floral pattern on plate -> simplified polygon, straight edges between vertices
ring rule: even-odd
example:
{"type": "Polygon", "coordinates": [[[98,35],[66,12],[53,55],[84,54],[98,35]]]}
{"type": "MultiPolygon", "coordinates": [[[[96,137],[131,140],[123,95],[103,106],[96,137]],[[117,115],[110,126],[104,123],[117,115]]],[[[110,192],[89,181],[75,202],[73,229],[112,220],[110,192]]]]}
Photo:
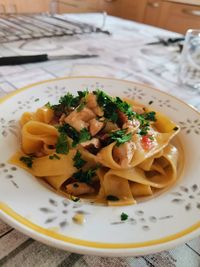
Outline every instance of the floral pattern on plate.
{"type": "Polygon", "coordinates": [[[180,187],[179,191],[171,193],[176,197],[172,199],[172,202],[176,204],[183,205],[186,211],[190,211],[190,210],[195,208],[200,209],[200,189],[198,185],[197,184],[193,184],[193,185],[189,187],[181,186],[180,187]]]}
{"type": "Polygon", "coordinates": [[[181,126],[182,131],[183,131],[187,134],[193,133],[194,134],[200,135],[200,120],[197,118],[192,120],[188,118],[186,121],[180,121],[179,123],[181,126]]]}

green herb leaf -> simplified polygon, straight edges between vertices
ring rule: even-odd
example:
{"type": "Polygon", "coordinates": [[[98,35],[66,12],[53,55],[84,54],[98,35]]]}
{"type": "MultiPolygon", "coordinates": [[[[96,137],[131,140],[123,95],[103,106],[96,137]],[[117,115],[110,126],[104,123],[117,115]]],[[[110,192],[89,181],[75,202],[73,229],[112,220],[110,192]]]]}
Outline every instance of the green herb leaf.
{"type": "Polygon", "coordinates": [[[84,128],[79,132],[74,128],[70,125],[66,123],[58,128],[58,131],[62,133],[64,133],[72,139],[73,139],[72,147],[74,147],[78,144],[82,142],[84,142],[91,139],[91,136],[89,131],[85,128],[84,128]]]}
{"type": "Polygon", "coordinates": [[[123,212],[122,211],[121,217],[121,221],[123,221],[127,220],[129,216],[127,214],[123,212]]]}
{"type": "Polygon", "coordinates": [[[73,107],[77,107],[79,103],[80,99],[78,96],[76,97],[72,95],[72,94],[68,92],[67,94],[61,97],[60,96],[59,102],[60,104],[65,106],[68,109],[73,107]]]}
{"type": "Polygon", "coordinates": [[[81,199],[77,197],[76,197],[71,195],[71,199],[73,202],[77,202],[81,199]]]}
{"type": "Polygon", "coordinates": [[[143,114],[145,120],[154,121],[156,121],[156,116],[155,118],[156,112],[152,111],[151,112],[145,113],[144,112],[144,116],[143,114]]]}
{"type": "Polygon", "coordinates": [[[82,110],[83,110],[84,106],[85,108],[85,103],[84,102],[80,103],[81,104],[77,107],[76,111],[79,112],[82,110]]]}
{"type": "Polygon", "coordinates": [[[65,113],[65,109],[64,105],[59,104],[55,105],[50,104],[50,102],[47,102],[45,105],[46,107],[53,110],[54,111],[54,115],[59,117],[60,115],[61,117],[62,113],[65,113]]]}
{"type": "Polygon", "coordinates": [[[138,119],[140,123],[139,132],[137,132],[141,135],[147,135],[150,128],[149,129],[150,123],[150,121],[154,121],[155,123],[156,119],[156,112],[152,111],[153,112],[150,112],[142,114],[136,114],[136,119],[138,119]]]}
{"type": "MultiPolygon", "coordinates": [[[[60,96],[59,103],[60,104],[52,105],[48,102],[45,106],[54,110],[54,114],[59,117],[63,113],[68,114],[70,110],[79,106],[81,102],[81,100],[84,104],[85,100],[84,97],[85,98],[88,93],[88,91],[78,91],[78,96],[74,96],[70,93],[69,92],[65,95],[61,97],[60,96]],[[83,102],[82,100],[83,99],[83,102]]],[[[82,104],[80,107],[81,108],[83,108],[82,104]]]]}
{"type": "Polygon", "coordinates": [[[148,132],[150,128],[149,129],[149,124],[147,124],[140,126],[139,133],[139,134],[143,136],[148,134],[148,132]]]}
{"type": "Polygon", "coordinates": [[[154,141],[155,140],[154,136],[150,135],[148,136],[151,141],[154,141]]]}
{"type": "Polygon", "coordinates": [[[104,92],[100,90],[97,90],[93,92],[96,96],[97,97],[97,101],[99,105],[100,106],[104,108],[108,105],[113,102],[112,99],[112,97],[111,97],[104,92]]]}
{"type": "Polygon", "coordinates": [[[128,118],[128,119],[132,119],[135,115],[136,114],[132,109],[131,105],[124,101],[120,98],[119,97],[113,98],[109,96],[104,92],[100,90],[96,90],[98,91],[94,91],[94,93],[97,97],[97,101],[100,107],[102,107],[104,111],[104,117],[112,121],[113,122],[117,122],[119,115],[118,117],[117,111],[119,110],[125,114],[128,118]]]}
{"type": "Polygon", "coordinates": [[[116,145],[118,146],[122,144],[131,140],[132,134],[130,133],[126,134],[127,129],[121,129],[123,130],[119,130],[109,133],[109,135],[112,141],[116,141],[116,145]]]}
{"type": "Polygon", "coordinates": [[[52,160],[55,159],[59,160],[61,158],[56,154],[52,154],[54,155],[50,155],[49,158],[50,159],[52,160]]]}
{"type": "Polygon", "coordinates": [[[78,91],[77,94],[78,92],[79,99],[86,98],[89,93],[88,89],[87,89],[83,91],[78,91]]]}
{"type": "Polygon", "coordinates": [[[61,154],[67,154],[69,151],[69,146],[67,138],[67,135],[65,133],[61,132],[59,137],[58,138],[56,146],[56,153],[61,154]]]}
{"type": "Polygon", "coordinates": [[[107,195],[106,200],[111,201],[119,201],[119,198],[115,196],[111,195],[107,195]]]}
{"type": "Polygon", "coordinates": [[[78,169],[82,168],[84,166],[86,162],[85,160],[81,158],[81,153],[78,151],[77,151],[73,159],[74,163],[74,165],[72,165],[78,169]]]}
{"type": "Polygon", "coordinates": [[[173,128],[174,131],[176,131],[180,128],[176,126],[176,127],[173,128]]]}
{"type": "Polygon", "coordinates": [[[51,106],[50,102],[48,102],[45,104],[45,108],[46,107],[50,109],[52,108],[52,104],[51,106]]]}
{"type": "Polygon", "coordinates": [[[85,128],[84,128],[80,131],[79,136],[79,143],[81,143],[87,141],[91,139],[91,135],[89,131],[85,128]]]}
{"type": "Polygon", "coordinates": [[[117,109],[118,109],[126,115],[127,115],[128,119],[132,119],[135,115],[136,114],[132,109],[131,105],[124,101],[123,101],[118,97],[115,98],[115,103],[117,107],[117,109]]]}
{"type": "Polygon", "coordinates": [[[113,122],[117,122],[118,118],[118,114],[116,113],[117,109],[116,105],[113,100],[112,97],[109,96],[104,92],[100,90],[99,90],[92,92],[96,95],[97,99],[97,102],[100,107],[102,107],[102,108],[104,112],[104,117],[112,121],[113,122]]]}
{"type": "Polygon", "coordinates": [[[33,157],[31,156],[22,156],[21,158],[20,156],[20,161],[22,161],[28,168],[32,168],[33,162],[33,157]]]}
{"type": "Polygon", "coordinates": [[[80,170],[74,174],[73,175],[72,177],[79,181],[80,182],[87,183],[91,183],[92,181],[92,179],[95,175],[96,177],[96,169],[98,168],[92,168],[94,169],[90,169],[84,172],[83,170],[80,170]]]}
{"type": "Polygon", "coordinates": [[[79,139],[79,135],[78,131],[69,124],[66,123],[64,124],[63,125],[58,127],[58,131],[61,133],[63,133],[70,137],[72,139],[76,141],[80,140],[79,139]]]}

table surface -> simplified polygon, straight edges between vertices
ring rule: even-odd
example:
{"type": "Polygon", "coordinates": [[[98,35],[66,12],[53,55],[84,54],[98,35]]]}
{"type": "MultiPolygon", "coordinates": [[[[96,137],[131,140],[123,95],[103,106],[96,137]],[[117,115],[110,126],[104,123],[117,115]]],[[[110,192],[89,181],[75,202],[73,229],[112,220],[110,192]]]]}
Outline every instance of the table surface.
{"type": "MultiPolygon", "coordinates": [[[[200,91],[178,84],[177,73],[180,56],[177,47],[158,45],[147,45],[148,42],[156,41],[158,37],[174,37],[179,36],[178,34],[134,22],[108,16],[106,20],[105,28],[113,34],[109,36],[104,34],[88,34],[77,36],[24,41],[6,44],[0,46],[0,56],[31,54],[36,54],[47,52],[52,55],[83,53],[90,53],[99,54],[98,58],[71,60],[54,61],[16,66],[8,66],[0,67],[0,97],[5,95],[19,88],[35,82],[65,76],[95,76],[112,77],[144,83],[169,93],[200,109],[200,91]]],[[[0,220],[0,266],[31,267],[71,266],[76,267],[105,267],[109,266],[120,267],[126,267],[130,266],[139,267],[147,266],[166,267],[176,266],[185,267],[200,267],[200,238],[197,238],[170,250],[151,255],[136,257],[127,257],[115,258],[81,255],[63,251],[47,246],[28,237],[9,226],[0,220]]],[[[65,15],[69,18],[72,18],[80,21],[92,23],[101,26],[103,22],[103,18],[102,14],[81,14],[77,15],[65,15]]]]}

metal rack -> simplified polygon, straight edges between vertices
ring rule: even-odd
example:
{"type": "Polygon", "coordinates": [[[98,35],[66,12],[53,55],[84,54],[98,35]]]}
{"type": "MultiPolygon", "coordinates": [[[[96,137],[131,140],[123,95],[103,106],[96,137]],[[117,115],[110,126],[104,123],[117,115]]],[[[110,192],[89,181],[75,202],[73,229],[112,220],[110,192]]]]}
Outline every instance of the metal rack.
{"type": "Polygon", "coordinates": [[[53,15],[47,14],[36,14],[32,15],[18,14],[4,14],[0,16],[0,43],[4,43],[23,40],[42,38],[47,37],[64,36],[68,35],[69,36],[80,34],[97,33],[103,33],[108,34],[110,33],[92,25],[71,20],[65,18],[65,16],[54,14],[53,15]]]}

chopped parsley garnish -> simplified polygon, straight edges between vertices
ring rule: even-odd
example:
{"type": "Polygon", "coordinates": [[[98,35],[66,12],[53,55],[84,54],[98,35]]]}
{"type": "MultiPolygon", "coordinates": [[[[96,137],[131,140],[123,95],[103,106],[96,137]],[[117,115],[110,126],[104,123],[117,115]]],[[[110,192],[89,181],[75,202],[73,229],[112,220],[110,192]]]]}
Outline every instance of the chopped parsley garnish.
{"type": "Polygon", "coordinates": [[[78,151],[77,151],[73,159],[74,163],[74,165],[72,165],[78,169],[82,168],[84,166],[86,162],[85,160],[81,158],[81,153],[78,151]]]}
{"type": "Polygon", "coordinates": [[[117,107],[117,109],[118,109],[126,115],[127,115],[128,119],[132,119],[135,114],[136,114],[132,109],[131,104],[130,106],[127,102],[123,101],[118,97],[116,97],[115,100],[114,100],[117,107]]]}
{"type": "Polygon", "coordinates": [[[111,195],[107,195],[106,200],[111,201],[119,201],[119,198],[115,196],[111,195]]]}
{"type": "MultiPolygon", "coordinates": [[[[153,111],[140,114],[137,113],[132,110],[132,106],[130,105],[126,102],[121,100],[119,97],[113,98],[109,96],[105,93],[102,91],[98,90],[93,93],[97,95],[97,101],[99,105],[103,108],[104,112],[104,117],[112,121],[113,122],[118,122],[119,118],[117,111],[120,111],[126,115],[129,120],[136,119],[140,122],[140,125],[138,133],[141,135],[147,135],[149,130],[150,122],[155,122],[156,120],[156,113],[153,111]]],[[[120,130],[111,134],[111,140],[113,141],[117,141],[117,146],[126,142],[130,140],[131,138],[131,133],[127,134],[124,132],[127,130],[120,130]]]]}
{"type": "Polygon", "coordinates": [[[94,93],[97,97],[97,101],[100,107],[102,107],[104,111],[104,117],[112,121],[113,122],[117,122],[117,121],[119,118],[117,112],[118,110],[124,113],[128,118],[128,119],[132,119],[135,114],[136,114],[132,109],[131,105],[130,105],[126,102],[120,99],[119,97],[113,98],[109,96],[104,92],[100,90],[96,90],[98,91],[94,91],[94,93]]]}
{"type": "Polygon", "coordinates": [[[149,128],[149,123],[145,124],[141,126],[140,127],[140,128],[138,133],[143,136],[148,134],[149,128]]]}
{"type": "Polygon", "coordinates": [[[84,128],[79,132],[74,128],[70,125],[66,123],[58,128],[59,132],[64,133],[68,136],[73,140],[72,147],[74,147],[78,144],[89,140],[91,139],[91,135],[89,131],[85,128],[84,128]]]}
{"type": "Polygon", "coordinates": [[[86,98],[89,93],[88,89],[84,90],[86,91],[78,91],[78,93],[79,99],[86,98]]]}
{"type": "Polygon", "coordinates": [[[175,131],[177,131],[179,128],[177,126],[172,129],[175,131]]]}
{"type": "Polygon", "coordinates": [[[22,156],[21,158],[20,156],[20,161],[22,161],[28,168],[32,168],[33,162],[33,157],[31,156],[22,156]]]}
{"type": "Polygon", "coordinates": [[[151,121],[155,122],[156,120],[156,112],[152,111],[150,112],[149,112],[142,114],[136,114],[136,118],[139,120],[140,124],[139,131],[138,133],[141,135],[147,135],[150,128],[149,129],[150,124],[150,120],[151,121]]]}
{"type": "Polygon", "coordinates": [[[154,136],[150,135],[147,137],[152,141],[156,140],[155,139],[154,136]]]}
{"type": "Polygon", "coordinates": [[[71,195],[71,199],[73,202],[77,202],[81,199],[77,197],[76,197],[71,195]]]}
{"type": "Polygon", "coordinates": [[[45,108],[46,107],[50,109],[52,108],[52,104],[51,106],[50,102],[48,102],[45,104],[45,108]]]}
{"type": "Polygon", "coordinates": [[[65,109],[64,105],[59,104],[53,105],[49,102],[48,101],[45,105],[48,109],[52,109],[54,111],[54,115],[59,117],[59,116],[63,115],[61,114],[66,112],[65,109]]]}
{"type": "Polygon", "coordinates": [[[121,98],[117,97],[113,98],[109,96],[104,92],[100,90],[98,90],[93,93],[95,93],[97,97],[97,101],[100,107],[101,106],[104,110],[104,116],[114,122],[116,122],[118,118],[118,116],[116,112],[118,110],[124,113],[128,118],[128,119],[132,119],[135,115],[136,114],[132,109],[131,105],[129,104],[125,101],[121,100],[121,98]],[[114,118],[111,117],[114,115],[114,118]]]}
{"type": "Polygon", "coordinates": [[[78,106],[80,100],[79,96],[76,96],[76,97],[72,95],[72,94],[68,92],[67,94],[61,97],[60,96],[59,103],[67,108],[67,109],[78,106]]]}
{"type": "Polygon", "coordinates": [[[87,141],[91,139],[91,135],[89,131],[85,128],[84,128],[80,131],[79,136],[79,143],[81,143],[87,141]]]}
{"type": "Polygon", "coordinates": [[[66,123],[58,127],[58,131],[61,133],[64,133],[65,134],[75,141],[78,141],[79,139],[79,135],[78,131],[69,124],[66,123]]]}
{"type": "Polygon", "coordinates": [[[113,122],[117,122],[118,118],[118,116],[116,112],[117,111],[117,107],[115,103],[114,104],[114,99],[108,95],[104,92],[100,90],[97,90],[93,92],[96,96],[97,98],[97,102],[99,106],[103,108],[104,112],[104,117],[112,121],[113,122]]]}
{"type": "Polygon", "coordinates": [[[69,146],[67,138],[67,135],[65,133],[61,132],[58,138],[56,146],[56,153],[61,154],[67,154],[69,151],[69,146]]]}
{"type": "Polygon", "coordinates": [[[57,116],[61,116],[62,113],[68,114],[69,112],[75,108],[76,108],[81,104],[81,100],[84,104],[85,100],[85,98],[89,92],[86,90],[84,91],[78,91],[78,96],[74,96],[70,93],[69,92],[65,95],[61,97],[60,96],[59,103],[60,104],[52,105],[48,102],[45,106],[53,110],[55,115],[57,116]]]}
{"type": "Polygon", "coordinates": [[[99,106],[103,108],[104,112],[104,117],[110,120],[115,123],[119,121],[119,116],[117,112],[118,111],[120,111],[126,115],[129,120],[135,119],[139,120],[142,129],[141,132],[142,136],[148,132],[149,121],[156,121],[156,116],[155,118],[156,113],[153,111],[147,113],[141,114],[139,114],[133,111],[132,106],[125,101],[122,100],[118,97],[113,98],[109,96],[104,92],[100,90],[99,90],[92,92],[96,95],[99,106]]]}
{"type": "Polygon", "coordinates": [[[143,115],[145,120],[154,121],[155,123],[156,119],[156,116],[155,118],[156,112],[152,111],[151,112],[145,113],[143,115]]]}
{"type": "Polygon", "coordinates": [[[76,111],[77,109],[77,112],[81,112],[79,111],[83,110],[84,106],[85,108],[85,103],[83,102],[77,107],[76,111]]]}
{"type": "Polygon", "coordinates": [[[76,110],[78,111],[76,112],[79,112],[85,107],[86,103],[86,98],[89,93],[90,92],[86,89],[85,91],[78,91],[79,103],[79,105],[76,110]]]}
{"type": "Polygon", "coordinates": [[[129,216],[127,214],[123,212],[122,211],[121,217],[121,221],[123,221],[127,220],[129,216]]]}
{"type": "Polygon", "coordinates": [[[126,134],[127,129],[121,129],[123,130],[119,130],[109,133],[110,138],[112,141],[116,141],[116,145],[119,146],[124,143],[130,141],[132,136],[132,133],[130,133],[126,134]]]}
{"type": "Polygon", "coordinates": [[[80,170],[78,172],[74,173],[72,177],[80,182],[85,183],[91,183],[92,181],[92,179],[95,175],[96,177],[96,169],[98,168],[92,168],[94,169],[90,169],[86,171],[80,170]]]}
{"type": "Polygon", "coordinates": [[[39,100],[39,98],[37,98],[33,101],[38,102],[39,100]]]}
{"type": "Polygon", "coordinates": [[[61,158],[56,154],[52,154],[54,155],[50,155],[49,158],[50,159],[52,160],[55,159],[59,160],[61,158]]]}

